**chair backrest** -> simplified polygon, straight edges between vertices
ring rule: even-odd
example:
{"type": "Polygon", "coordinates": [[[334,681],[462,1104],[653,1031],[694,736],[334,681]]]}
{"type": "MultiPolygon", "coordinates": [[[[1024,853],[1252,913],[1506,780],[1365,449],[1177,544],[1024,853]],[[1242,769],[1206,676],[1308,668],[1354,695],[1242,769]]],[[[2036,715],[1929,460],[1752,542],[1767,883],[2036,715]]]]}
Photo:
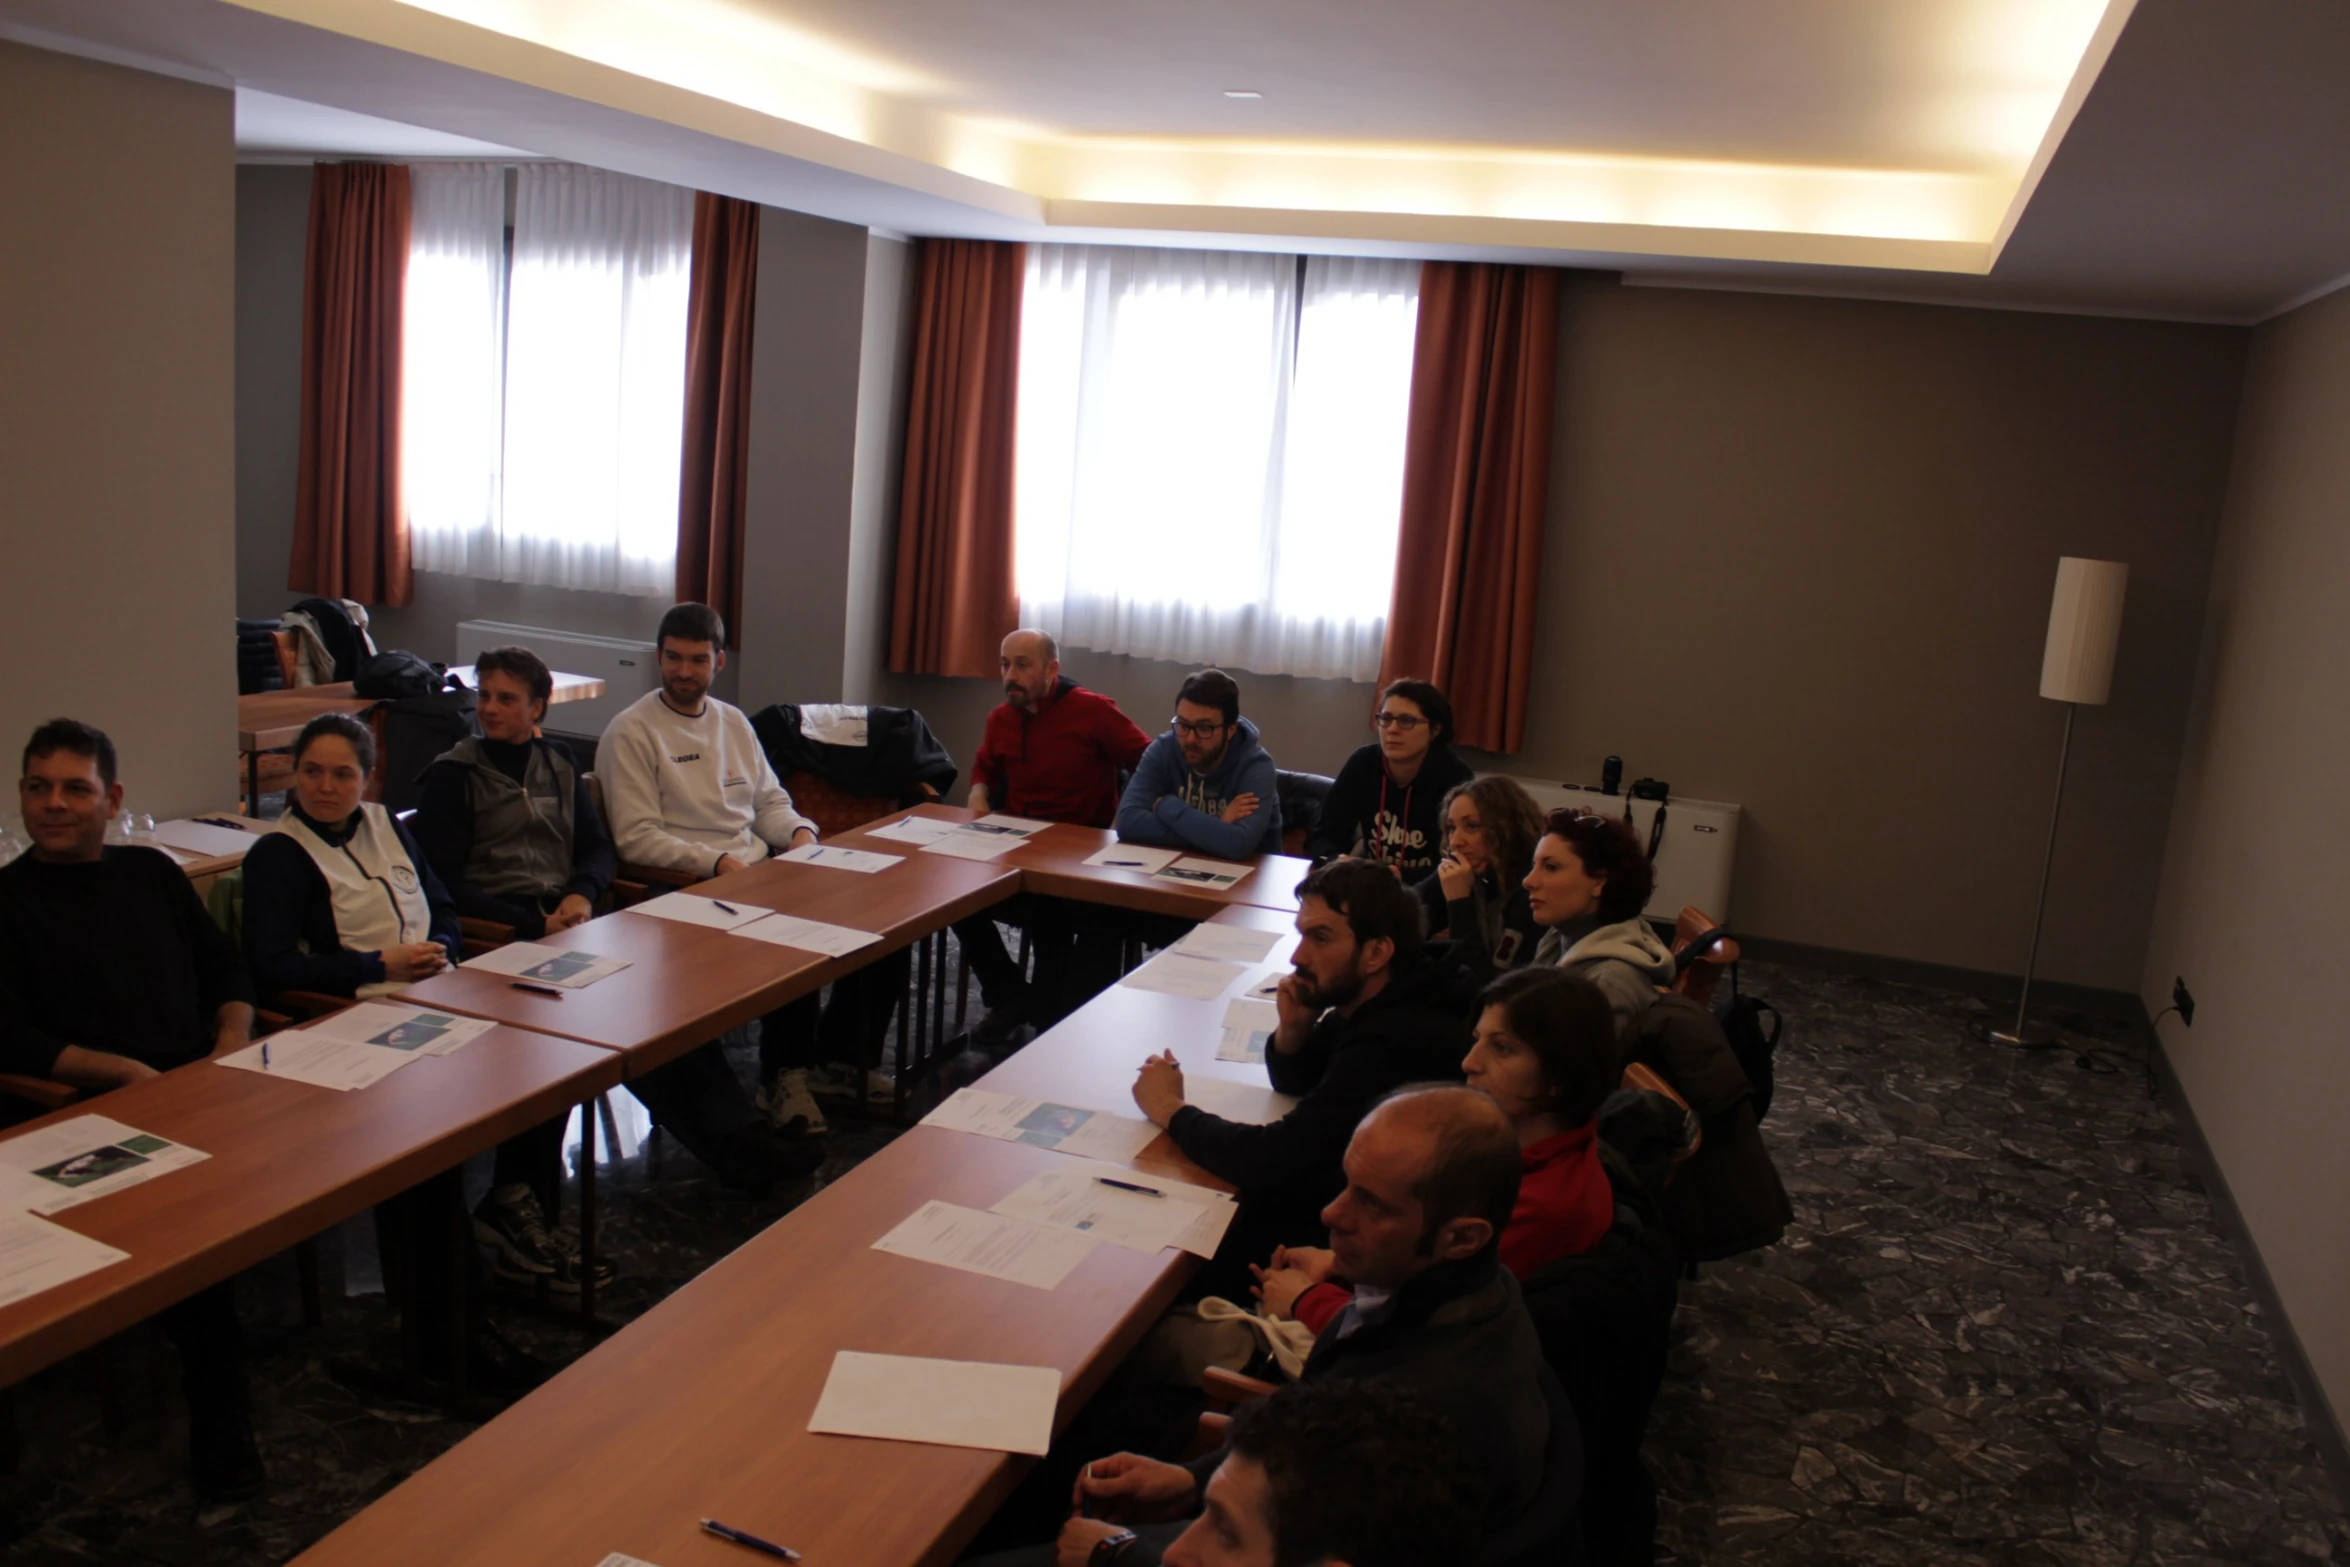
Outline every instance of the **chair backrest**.
{"type": "Polygon", "coordinates": [[[1319,826],[1323,807],[1334,780],[1326,775],[1276,770],[1277,797],[1282,815],[1284,853],[1294,856],[1302,853],[1306,837],[1319,826]]]}
{"type": "Polygon", "coordinates": [[[820,837],[830,838],[875,821],[903,808],[892,799],[852,793],[833,784],[814,771],[799,768],[780,780],[798,812],[816,824],[820,837]]]}
{"type": "Polygon", "coordinates": [[[1739,961],[1740,949],[1735,939],[1725,934],[1708,944],[1705,951],[1685,957],[1694,942],[1720,928],[1719,922],[1694,906],[1683,906],[1677,917],[1670,949],[1679,961],[1677,977],[1669,988],[1703,1004],[1710,1004],[1721,973],[1739,961]]]}
{"type": "Polygon", "coordinates": [[[1545,1366],[1541,1378],[1541,1388],[1550,1417],[1551,1434],[1545,1453],[1544,1475],[1541,1488],[1519,1515],[1488,1541],[1481,1558],[1487,1567],[1554,1567],[1581,1559],[1579,1510],[1583,1494],[1585,1459],[1579,1421],[1557,1377],[1545,1366]]]}
{"type": "Polygon", "coordinates": [[[301,637],[297,632],[280,628],[270,634],[277,659],[283,687],[289,690],[296,686],[301,637]]]}

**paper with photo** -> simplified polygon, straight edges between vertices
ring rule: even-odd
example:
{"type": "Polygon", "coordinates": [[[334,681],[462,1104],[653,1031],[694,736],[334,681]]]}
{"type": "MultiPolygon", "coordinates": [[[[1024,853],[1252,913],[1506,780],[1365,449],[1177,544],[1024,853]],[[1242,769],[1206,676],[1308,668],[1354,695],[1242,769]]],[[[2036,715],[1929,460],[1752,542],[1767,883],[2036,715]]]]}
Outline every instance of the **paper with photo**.
{"type": "Polygon", "coordinates": [[[838,847],[824,844],[808,844],[775,857],[786,862],[816,865],[868,874],[878,873],[900,863],[900,856],[838,847]]]}
{"type": "Polygon", "coordinates": [[[1125,986],[1195,999],[1210,1000],[1219,996],[1246,971],[1240,964],[1199,957],[1169,948],[1120,979],[1125,986]]]}
{"type": "Polygon", "coordinates": [[[81,1115],[0,1142],[0,1167],[18,1190],[18,1204],[37,1214],[54,1213],[207,1159],[209,1155],[98,1115],[81,1115]]]}
{"type": "Polygon", "coordinates": [[[1236,885],[1254,872],[1254,866],[1199,857],[1187,856],[1178,858],[1156,872],[1154,877],[1212,890],[1222,890],[1236,885]]]}
{"type": "Polygon", "coordinates": [[[960,830],[962,823],[914,816],[909,816],[890,824],[864,829],[868,837],[919,844],[927,844],[948,836],[960,830]]]}
{"type": "Polygon", "coordinates": [[[1294,1097],[1276,1092],[1267,1084],[1254,1084],[1198,1073],[1186,1074],[1184,1089],[1186,1102],[1227,1120],[1260,1125],[1270,1124],[1283,1118],[1298,1103],[1294,1097]]]}
{"type": "Polygon", "coordinates": [[[1132,1158],[1156,1139],[1160,1130],[1150,1121],[1101,1110],[965,1087],[949,1096],[921,1124],[1041,1147],[1092,1159],[1120,1161],[1132,1158]]]}
{"type": "Polygon", "coordinates": [[[1096,1242],[1085,1235],[932,1200],[876,1242],[873,1249],[1045,1290],[1054,1289],[1091,1251],[1096,1242]]]}
{"type": "Polygon", "coordinates": [[[1180,851],[1117,842],[1086,858],[1084,864],[1090,866],[1131,869],[1154,873],[1180,856],[1180,851]]]}
{"type": "Polygon", "coordinates": [[[1252,965],[1263,961],[1283,938],[1282,933],[1236,925],[1211,923],[1201,923],[1172,945],[1172,950],[1195,956],[1236,962],[1252,965]]]}
{"type": "Polygon", "coordinates": [[[1020,846],[1025,840],[1019,836],[1007,834],[988,834],[958,831],[922,845],[921,852],[944,855],[978,861],[992,861],[1020,846]]]}
{"type": "Polygon", "coordinates": [[[808,1428],[813,1432],[1041,1455],[1047,1452],[1062,1379],[1056,1368],[955,1361],[839,1350],[808,1428]]]}
{"type": "Polygon", "coordinates": [[[1279,1024],[1278,1009],[1269,1002],[1244,997],[1232,999],[1226,1006],[1217,1056],[1220,1060],[1261,1064],[1279,1024]]]}
{"type": "Polygon", "coordinates": [[[353,1091],[368,1088],[418,1057],[409,1051],[335,1039],[291,1029],[228,1056],[213,1058],[218,1065],[339,1091],[353,1091]],[[264,1064],[265,1044],[269,1055],[264,1064]]]}
{"type": "Polygon", "coordinates": [[[465,970],[506,975],[568,989],[582,989],[631,965],[631,960],[525,941],[518,941],[464,960],[465,970]]]}
{"type": "Polygon", "coordinates": [[[992,1207],[995,1213],[1084,1234],[1129,1249],[1152,1253],[1179,1244],[1196,1222],[1202,1205],[1232,1205],[1226,1193],[1119,1165],[1088,1160],[1064,1162],[1035,1176],[992,1207]]]}
{"type": "Polygon", "coordinates": [[[496,1025],[494,1020],[465,1017],[404,1004],[378,1000],[366,1002],[335,1012],[303,1026],[298,1033],[431,1055],[450,1055],[496,1025]]]}
{"type": "Polygon", "coordinates": [[[243,855],[258,841],[259,833],[190,819],[176,819],[157,823],[154,836],[163,844],[205,858],[243,855]]]}
{"type": "Polygon", "coordinates": [[[683,892],[672,892],[630,906],[625,912],[655,917],[722,930],[730,930],[765,917],[771,911],[762,906],[730,902],[683,892]]]}
{"type": "Polygon", "coordinates": [[[991,813],[964,824],[962,830],[993,835],[1032,836],[1054,824],[1048,821],[1024,818],[1002,813],[991,813]]]}
{"type": "Polygon", "coordinates": [[[831,956],[841,956],[882,940],[880,935],[780,913],[734,928],[732,933],[775,944],[831,956]]]}
{"type": "Polygon", "coordinates": [[[130,1254],[29,1214],[10,1212],[0,1214],[0,1307],[128,1259],[130,1254]]]}

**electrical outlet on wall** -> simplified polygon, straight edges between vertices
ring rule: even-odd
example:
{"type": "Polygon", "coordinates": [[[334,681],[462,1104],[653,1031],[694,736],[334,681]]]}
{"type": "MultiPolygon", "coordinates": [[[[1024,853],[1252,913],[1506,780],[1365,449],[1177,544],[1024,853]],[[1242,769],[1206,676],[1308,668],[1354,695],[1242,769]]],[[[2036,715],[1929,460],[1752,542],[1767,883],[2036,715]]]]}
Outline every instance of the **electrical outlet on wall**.
{"type": "Polygon", "coordinates": [[[2195,1001],[2183,978],[2175,976],[2172,994],[2174,1004],[2184,1024],[2191,1027],[2194,1021],[2195,1001]]]}

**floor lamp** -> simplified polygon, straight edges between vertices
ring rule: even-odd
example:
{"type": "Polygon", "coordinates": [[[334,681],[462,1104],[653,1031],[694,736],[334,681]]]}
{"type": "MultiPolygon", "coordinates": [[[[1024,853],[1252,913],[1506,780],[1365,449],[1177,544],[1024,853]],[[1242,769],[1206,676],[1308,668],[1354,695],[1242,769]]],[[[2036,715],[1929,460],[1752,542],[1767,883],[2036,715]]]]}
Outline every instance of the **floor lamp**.
{"type": "Polygon", "coordinates": [[[2040,684],[2041,697],[2067,704],[2048,838],[2021,994],[2013,1029],[1991,1031],[1990,1040],[2013,1047],[2050,1044],[2057,1032],[2045,1024],[2028,1024],[2026,1017],[2043,926],[2074,721],[2080,705],[2102,705],[2107,702],[2128,574],[2126,563],[2065,556],[2059,561],[2040,684]]]}

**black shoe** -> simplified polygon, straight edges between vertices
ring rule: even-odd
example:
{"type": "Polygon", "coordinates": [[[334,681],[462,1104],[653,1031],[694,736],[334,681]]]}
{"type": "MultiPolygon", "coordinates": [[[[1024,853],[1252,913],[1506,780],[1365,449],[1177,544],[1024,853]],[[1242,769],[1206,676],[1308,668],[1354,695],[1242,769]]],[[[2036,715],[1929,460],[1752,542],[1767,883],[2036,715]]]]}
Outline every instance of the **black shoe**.
{"type": "Polygon", "coordinates": [[[200,1415],[192,1411],[189,1428],[191,1481],[200,1499],[209,1504],[221,1505],[249,1501],[264,1489],[268,1479],[248,1417],[241,1409],[200,1415]]]}
{"type": "Polygon", "coordinates": [[[1020,1029],[1027,1024],[1031,999],[1024,988],[1019,994],[998,1005],[991,1005],[972,1033],[973,1040],[979,1047],[992,1053],[1012,1046],[1020,1029]]]}
{"type": "MultiPolygon", "coordinates": [[[[472,1214],[472,1230],[477,1241],[489,1248],[489,1272],[501,1282],[575,1297],[580,1293],[583,1267],[577,1246],[547,1226],[535,1196],[526,1185],[493,1189],[472,1214]]],[[[595,1287],[602,1289],[614,1281],[614,1272],[599,1260],[595,1270],[595,1287]]]]}

